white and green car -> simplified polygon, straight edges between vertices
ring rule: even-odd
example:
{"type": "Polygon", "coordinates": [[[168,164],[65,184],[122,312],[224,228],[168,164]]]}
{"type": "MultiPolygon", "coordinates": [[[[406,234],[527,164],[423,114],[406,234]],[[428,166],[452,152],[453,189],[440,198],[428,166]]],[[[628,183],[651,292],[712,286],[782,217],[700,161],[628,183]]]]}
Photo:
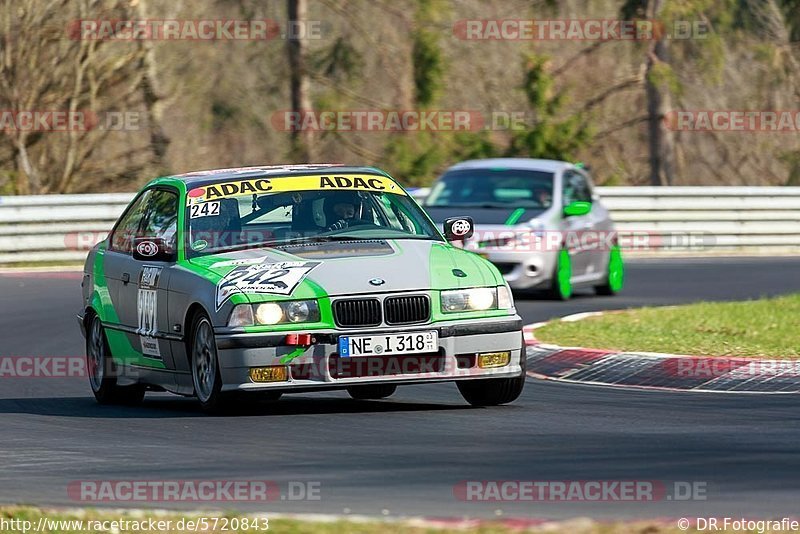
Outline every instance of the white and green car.
{"type": "Polygon", "coordinates": [[[123,213],[106,240],[98,244],[87,257],[83,280],[83,303],[78,320],[86,337],[91,389],[100,403],[141,401],[147,389],[196,396],[205,409],[212,410],[258,398],[277,399],[283,393],[345,389],[356,399],[388,398],[400,384],[455,381],[463,397],[474,406],[509,403],[520,395],[525,381],[525,360],[520,321],[505,279],[489,261],[448,243],[465,239],[474,231],[469,216],[447,219],[443,236],[407,192],[387,174],[374,168],[327,165],[306,165],[213,170],[155,179],[145,186],[123,213]]]}

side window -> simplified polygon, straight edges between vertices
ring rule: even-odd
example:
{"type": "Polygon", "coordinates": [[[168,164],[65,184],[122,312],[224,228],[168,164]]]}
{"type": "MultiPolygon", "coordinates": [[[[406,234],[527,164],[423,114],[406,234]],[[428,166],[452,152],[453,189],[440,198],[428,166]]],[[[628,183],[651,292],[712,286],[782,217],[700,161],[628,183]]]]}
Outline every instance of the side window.
{"type": "Polygon", "coordinates": [[[563,179],[563,203],[565,206],[576,201],[592,202],[591,193],[587,181],[582,175],[573,171],[565,171],[563,179]]]}
{"type": "Polygon", "coordinates": [[[178,197],[177,193],[171,191],[161,190],[153,190],[153,194],[150,196],[145,223],[142,228],[141,235],[147,237],[163,238],[170,250],[174,251],[176,243],[177,223],[178,197]]]}
{"type": "Polygon", "coordinates": [[[153,192],[152,190],[148,190],[138,196],[134,202],[125,213],[116,227],[110,239],[110,246],[111,250],[131,254],[132,252],[134,238],[141,235],[139,231],[148,205],[153,192]]]}

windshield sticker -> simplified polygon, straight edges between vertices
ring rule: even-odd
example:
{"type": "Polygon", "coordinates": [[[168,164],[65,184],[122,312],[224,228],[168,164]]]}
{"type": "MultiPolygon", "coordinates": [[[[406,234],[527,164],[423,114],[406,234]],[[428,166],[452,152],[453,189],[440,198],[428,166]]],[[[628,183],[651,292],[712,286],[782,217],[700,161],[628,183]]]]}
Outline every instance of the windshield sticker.
{"type": "Polygon", "coordinates": [[[208,243],[207,241],[202,239],[198,239],[191,244],[191,249],[198,252],[203,250],[208,247],[208,243]]]}
{"type": "Polygon", "coordinates": [[[219,216],[220,212],[220,201],[212,201],[203,203],[190,205],[190,218],[193,219],[202,217],[219,216]]]}
{"type": "Polygon", "coordinates": [[[295,261],[291,262],[262,263],[253,265],[238,265],[220,281],[216,289],[216,306],[218,311],[231,296],[237,293],[254,294],[267,294],[290,295],[312,269],[323,262],[302,262],[295,261]]]}
{"type": "Polygon", "coordinates": [[[298,191],[351,190],[374,192],[386,192],[405,196],[405,191],[390,178],[376,175],[313,175],[311,176],[295,176],[272,178],[244,179],[208,185],[192,189],[188,193],[189,203],[196,204],[226,198],[250,194],[272,193],[298,191]]]}

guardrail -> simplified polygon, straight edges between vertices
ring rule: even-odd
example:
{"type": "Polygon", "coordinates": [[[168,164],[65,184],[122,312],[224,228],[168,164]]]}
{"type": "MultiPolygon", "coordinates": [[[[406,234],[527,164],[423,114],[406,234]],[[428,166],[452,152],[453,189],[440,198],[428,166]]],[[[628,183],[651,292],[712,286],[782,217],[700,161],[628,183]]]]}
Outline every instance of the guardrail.
{"type": "MultiPolygon", "coordinates": [[[[800,252],[800,187],[597,187],[602,201],[611,211],[619,232],[646,232],[661,239],[650,241],[665,244],[704,235],[697,247],[688,246],[683,252],[691,254],[738,252],[755,253],[800,252]]],[[[78,262],[84,259],[88,248],[104,236],[132,198],[132,193],[114,194],[17,196],[0,197],[0,264],[54,262],[78,262]]],[[[422,189],[412,192],[416,198],[423,197],[428,191],[422,189]]]]}

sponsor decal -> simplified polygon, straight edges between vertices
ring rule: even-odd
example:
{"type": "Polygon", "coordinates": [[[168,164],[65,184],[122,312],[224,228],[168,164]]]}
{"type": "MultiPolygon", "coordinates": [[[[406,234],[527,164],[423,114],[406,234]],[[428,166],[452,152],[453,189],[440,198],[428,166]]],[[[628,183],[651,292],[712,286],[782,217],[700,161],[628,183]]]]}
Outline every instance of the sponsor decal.
{"type": "Polygon", "coordinates": [[[293,262],[262,263],[247,265],[238,265],[219,282],[216,291],[217,312],[231,296],[237,293],[268,294],[290,295],[308,274],[314,268],[323,262],[310,262],[297,261],[293,262]]]}
{"type": "Polygon", "coordinates": [[[187,195],[190,204],[194,204],[232,197],[251,194],[299,191],[339,190],[356,190],[374,192],[387,192],[404,196],[406,192],[391,179],[387,177],[374,175],[312,175],[310,176],[297,176],[238,180],[204,186],[190,190],[187,195]]]}
{"type": "Polygon", "coordinates": [[[158,302],[157,289],[161,271],[161,267],[144,266],[140,274],[138,296],[137,300],[138,330],[143,355],[159,359],[161,358],[159,343],[155,336],[157,332],[157,306],[158,302]]]}
{"type": "Polygon", "coordinates": [[[454,222],[453,223],[451,228],[454,235],[459,236],[466,235],[469,231],[472,225],[466,220],[462,219],[454,222]]]}
{"type": "Polygon", "coordinates": [[[145,289],[153,289],[157,288],[161,271],[161,267],[153,266],[144,266],[140,274],[139,287],[145,289]]]}
{"type": "Polygon", "coordinates": [[[204,217],[212,217],[219,216],[220,212],[220,201],[212,201],[198,204],[190,204],[190,218],[192,219],[204,217]]]}
{"type": "Polygon", "coordinates": [[[191,245],[192,250],[197,251],[201,251],[208,247],[208,241],[201,239],[194,241],[191,245]]]}
{"type": "Polygon", "coordinates": [[[158,251],[158,247],[157,244],[151,241],[141,241],[137,246],[137,253],[145,257],[151,257],[156,255],[158,251]]]}

